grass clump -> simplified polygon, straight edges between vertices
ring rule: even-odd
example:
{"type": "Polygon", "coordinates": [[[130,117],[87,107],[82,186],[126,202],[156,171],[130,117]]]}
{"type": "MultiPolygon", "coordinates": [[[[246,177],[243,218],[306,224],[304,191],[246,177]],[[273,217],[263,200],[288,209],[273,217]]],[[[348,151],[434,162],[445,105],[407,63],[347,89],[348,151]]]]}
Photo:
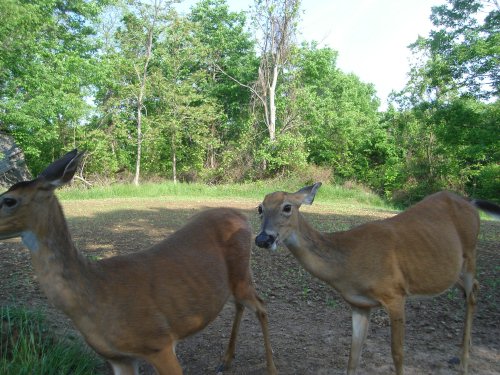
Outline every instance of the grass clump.
{"type": "Polygon", "coordinates": [[[95,374],[101,362],[93,353],[85,349],[80,342],[57,338],[44,327],[45,317],[41,311],[28,310],[24,308],[11,306],[0,307],[1,324],[0,329],[0,374],[7,375],[30,375],[34,374],[55,375],[86,375],[95,374]]]}

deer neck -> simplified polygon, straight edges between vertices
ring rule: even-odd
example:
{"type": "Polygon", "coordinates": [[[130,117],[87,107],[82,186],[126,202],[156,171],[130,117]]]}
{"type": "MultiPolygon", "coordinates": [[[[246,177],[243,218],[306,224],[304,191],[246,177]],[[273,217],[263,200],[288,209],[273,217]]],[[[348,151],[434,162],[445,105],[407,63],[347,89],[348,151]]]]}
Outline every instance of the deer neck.
{"type": "Polygon", "coordinates": [[[22,233],[23,243],[30,249],[34,271],[41,287],[48,298],[55,306],[71,316],[73,312],[83,307],[82,301],[89,292],[89,280],[86,276],[88,267],[88,262],[77,250],[71,238],[62,209],[55,195],[46,207],[43,217],[34,217],[29,229],[22,233]]]}
{"type": "Polygon", "coordinates": [[[303,266],[312,274],[322,280],[331,283],[340,275],[344,257],[343,252],[336,246],[336,242],[333,234],[328,234],[320,232],[311,227],[305,219],[299,214],[298,223],[297,227],[287,238],[284,243],[287,247],[303,266]]]}

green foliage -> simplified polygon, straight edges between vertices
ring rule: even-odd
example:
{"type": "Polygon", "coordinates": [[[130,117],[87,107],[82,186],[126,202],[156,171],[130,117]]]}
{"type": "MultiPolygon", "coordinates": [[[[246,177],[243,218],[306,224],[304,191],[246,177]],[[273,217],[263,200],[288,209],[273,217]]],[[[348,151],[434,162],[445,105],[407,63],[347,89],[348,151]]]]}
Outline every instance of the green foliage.
{"type": "Polygon", "coordinates": [[[405,112],[390,111],[385,117],[385,121],[394,143],[401,146],[395,154],[393,169],[396,177],[393,181],[390,196],[401,203],[408,204],[420,199],[430,193],[444,189],[453,190],[465,195],[476,196],[498,201],[498,177],[495,173],[500,162],[498,129],[499,103],[486,104],[472,98],[458,98],[449,103],[440,105],[436,103],[423,104],[405,112]]]}
{"type": "MultiPolygon", "coordinates": [[[[447,105],[439,107],[434,118],[434,122],[439,125],[436,130],[436,136],[442,144],[442,152],[446,157],[446,168],[444,172],[448,174],[450,179],[456,178],[457,190],[464,190],[473,195],[477,177],[486,166],[492,172],[495,166],[500,164],[500,137],[494,135],[499,131],[497,119],[499,118],[500,101],[489,105],[470,98],[460,98],[447,105]]],[[[486,197],[496,199],[495,194],[490,193],[486,197]]]]}
{"type": "Polygon", "coordinates": [[[434,27],[427,38],[420,37],[411,47],[414,54],[424,57],[413,68],[411,75],[411,88],[408,92],[413,98],[413,102],[421,100],[427,95],[426,100],[445,100],[458,94],[466,93],[479,99],[491,99],[498,98],[500,81],[500,11],[496,3],[486,0],[447,0],[445,4],[433,7],[431,17],[434,27]]]}
{"type": "Polygon", "coordinates": [[[0,308],[0,373],[7,375],[24,375],[37,374],[58,375],[67,374],[86,375],[95,372],[100,363],[94,354],[89,351],[82,349],[82,343],[78,341],[69,341],[69,339],[59,339],[46,329],[45,316],[39,311],[32,311],[17,307],[5,306],[0,308]]]}
{"type": "Polygon", "coordinates": [[[477,173],[476,177],[475,182],[472,188],[472,195],[479,197],[486,197],[492,200],[496,200],[498,203],[498,193],[500,190],[500,163],[495,163],[497,164],[492,163],[485,166],[477,173]]]}
{"type": "Polygon", "coordinates": [[[90,37],[94,31],[90,25],[100,11],[103,1],[88,2],[83,0],[54,2],[50,0],[27,2],[10,0],[0,3],[0,14],[5,15],[0,26],[0,42],[2,46],[0,62],[0,126],[3,131],[13,134],[23,150],[35,175],[45,165],[60,155],[61,151],[74,144],[74,129],[84,121],[89,109],[84,97],[90,94],[96,65],[92,53],[95,48],[94,43],[90,37]]]}
{"type": "Polygon", "coordinates": [[[431,19],[435,27],[427,42],[430,51],[433,56],[439,56],[442,60],[440,71],[447,81],[451,81],[460,88],[467,87],[467,91],[479,98],[489,98],[493,96],[498,96],[500,80],[500,62],[499,58],[500,52],[500,9],[489,1],[481,0],[448,0],[448,4],[438,6],[433,8],[431,19]]]}
{"type": "MultiPolygon", "coordinates": [[[[231,12],[225,0],[200,0],[192,9],[187,18],[195,25],[193,30],[198,40],[205,50],[206,58],[198,60],[199,68],[203,68],[209,73],[210,77],[203,89],[216,99],[223,107],[229,123],[234,127],[238,127],[236,122],[241,119],[245,120],[249,114],[245,108],[250,100],[250,91],[236,82],[252,82],[256,77],[258,62],[254,52],[255,44],[246,28],[246,15],[242,12],[231,12]]],[[[220,131],[231,132],[237,129],[220,129],[220,131]]]]}
{"type": "Polygon", "coordinates": [[[287,172],[296,170],[302,168],[306,165],[306,154],[304,148],[304,141],[300,134],[285,133],[283,134],[278,134],[274,141],[270,141],[267,137],[263,139],[260,147],[256,150],[255,161],[257,164],[262,163],[266,163],[266,168],[265,173],[269,175],[262,177],[275,176],[284,176],[287,172]]]}
{"type": "MultiPolygon", "coordinates": [[[[436,190],[449,189],[481,198],[498,199],[500,166],[498,127],[500,112],[498,100],[499,11],[488,1],[449,0],[443,5],[433,8],[432,19],[434,28],[428,37],[420,37],[411,47],[417,59],[410,72],[410,80],[404,91],[393,96],[395,106],[384,113],[378,113],[379,102],[374,87],[337,68],[337,52],[329,48],[319,48],[317,43],[287,44],[278,67],[275,140],[270,141],[269,116],[251,93],[264,93],[261,61],[272,62],[271,56],[257,55],[256,42],[251,35],[256,32],[256,21],[283,16],[274,2],[257,3],[249,26],[244,12],[231,12],[226,0],[199,0],[185,16],[176,13],[172,1],[165,0],[155,16],[152,3],[145,1],[76,0],[27,2],[19,0],[0,1],[0,14],[6,15],[0,25],[0,130],[12,134],[25,153],[28,165],[34,175],[50,162],[74,147],[87,150],[83,172],[87,179],[113,181],[132,174],[135,169],[139,141],[142,146],[142,172],[148,177],[220,184],[248,182],[264,179],[288,179],[297,184],[316,181],[363,184],[385,197],[407,205],[436,190]],[[146,54],[149,31],[153,34],[150,54],[146,54]],[[142,119],[141,136],[138,131],[139,113],[142,119]]],[[[298,31],[300,1],[290,2],[291,33],[298,31]]]]}
{"type": "Polygon", "coordinates": [[[337,53],[329,48],[319,49],[314,43],[310,45],[305,44],[297,51],[295,63],[296,69],[293,79],[298,88],[294,100],[301,122],[300,131],[305,136],[306,147],[309,151],[307,158],[309,162],[319,165],[330,165],[338,179],[363,179],[369,169],[373,168],[375,164],[384,164],[386,156],[385,132],[380,129],[377,110],[379,103],[375,96],[373,85],[362,83],[355,75],[342,73],[336,66],[337,53]]]}
{"type": "Polygon", "coordinates": [[[396,171],[391,196],[405,203],[410,203],[436,190],[449,189],[464,194],[498,201],[498,167],[500,163],[499,149],[500,143],[498,121],[500,117],[498,97],[499,60],[500,46],[498,37],[500,16],[499,8],[489,1],[477,0],[472,1],[448,0],[446,4],[432,8],[431,20],[435,26],[427,38],[421,37],[411,46],[417,62],[412,68],[406,89],[393,97],[401,109],[399,112],[393,111],[386,114],[387,127],[399,148],[392,170],[396,171]]]}

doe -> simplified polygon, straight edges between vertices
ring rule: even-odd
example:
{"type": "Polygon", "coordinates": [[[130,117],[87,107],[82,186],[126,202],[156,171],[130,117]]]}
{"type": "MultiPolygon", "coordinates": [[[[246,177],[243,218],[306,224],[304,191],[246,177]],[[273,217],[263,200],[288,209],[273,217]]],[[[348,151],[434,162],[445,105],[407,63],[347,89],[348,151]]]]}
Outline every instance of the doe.
{"type": "Polygon", "coordinates": [[[322,233],[312,228],[298,210],[302,204],[311,204],[321,183],[317,183],[293,193],[275,192],[267,195],[258,209],[262,222],[261,231],[254,241],[259,247],[275,249],[279,242],[283,242],[307,271],[336,289],[352,307],[352,341],[347,374],[354,375],[360,359],[362,346],[367,334],[370,311],[373,307],[383,306],[389,314],[391,325],[391,351],[397,375],[403,375],[403,347],[405,324],[404,306],[407,297],[418,295],[437,295],[457,283],[464,290],[466,297],[466,313],[461,362],[461,374],[467,374],[473,310],[475,305],[478,284],[475,279],[476,267],[476,245],[479,229],[479,217],[476,207],[499,217],[500,207],[492,203],[484,201],[470,201],[448,192],[441,192],[430,196],[402,213],[387,219],[367,223],[346,231],[334,233],[322,233]]]}
{"type": "Polygon", "coordinates": [[[267,314],[262,301],[256,294],[249,268],[252,232],[247,219],[237,211],[225,208],[207,210],[195,216],[183,227],[161,242],[142,252],[90,262],[76,248],[72,241],[62,209],[54,193],[55,188],[70,181],[73,177],[82,154],[74,150],[47,167],[37,179],[16,184],[0,196],[0,240],[19,236],[31,252],[33,268],[41,287],[51,302],[69,316],[90,346],[110,363],[116,375],[138,374],[137,358],[151,363],[160,375],[178,375],[183,373],[175,354],[176,342],[201,330],[215,319],[230,296],[234,297],[236,312],[228,347],[219,371],[229,366],[234,354],[236,336],[245,306],[255,311],[262,327],[267,363],[268,374],[276,374],[269,338],[267,314]]]}

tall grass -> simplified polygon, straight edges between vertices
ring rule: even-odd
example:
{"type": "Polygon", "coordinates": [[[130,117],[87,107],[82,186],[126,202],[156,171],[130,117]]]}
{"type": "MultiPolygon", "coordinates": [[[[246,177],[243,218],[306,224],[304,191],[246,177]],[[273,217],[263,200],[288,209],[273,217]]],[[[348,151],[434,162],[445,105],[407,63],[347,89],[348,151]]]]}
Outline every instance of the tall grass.
{"type": "Polygon", "coordinates": [[[1,324],[0,329],[0,375],[30,375],[34,374],[53,375],[86,375],[95,374],[98,367],[101,363],[95,355],[84,347],[81,342],[57,338],[50,332],[46,328],[45,318],[42,312],[11,306],[0,307],[1,324]]]}
{"type": "MultiPolygon", "coordinates": [[[[259,182],[240,184],[214,185],[208,185],[196,183],[176,183],[171,182],[155,183],[147,183],[137,186],[130,184],[115,184],[90,188],[76,187],[71,187],[60,190],[57,194],[62,200],[104,199],[113,198],[143,198],[176,197],[180,199],[236,199],[240,198],[261,201],[266,194],[277,190],[292,192],[304,187],[293,182],[272,181],[274,182],[259,182]]],[[[318,192],[317,199],[327,203],[345,203],[386,208],[390,206],[379,196],[360,187],[346,188],[339,186],[324,184],[318,192]]]]}

